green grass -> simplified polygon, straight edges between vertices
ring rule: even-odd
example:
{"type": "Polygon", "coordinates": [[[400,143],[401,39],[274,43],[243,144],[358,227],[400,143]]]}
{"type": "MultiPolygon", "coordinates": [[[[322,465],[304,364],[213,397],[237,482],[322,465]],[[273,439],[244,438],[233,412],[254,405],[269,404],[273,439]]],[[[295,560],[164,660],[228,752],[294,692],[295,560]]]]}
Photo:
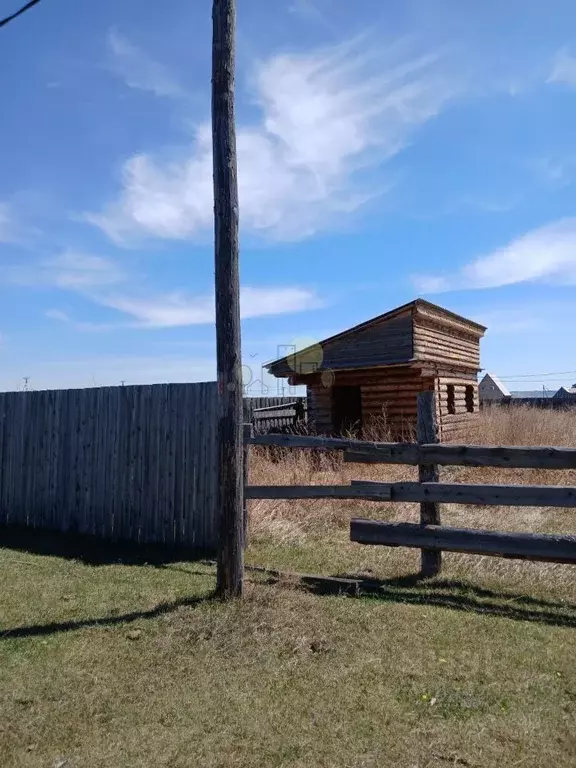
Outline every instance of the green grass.
{"type": "Polygon", "coordinates": [[[576,669],[574,663],[575,606],[572,567],[553,572],[564,575],[539,580],[537,567],[526,563],[502,574],[487,561],[471,575],[462,559],[448,557],[445,578],[423,585],[396,578],[410,573],[416,561],[411,552],[357,547],[337,538],[330,541],[311,538],[298,545],[257,538],[248,555],[249,562],[327,574],[362,572],[382,581],[370,595],[352,598],[316,594],[268,582],[264,575],[249,571],[246,600],[227,604],[212,600],[213,566],[200,562],[128,565],[119,563],[87,564],[79,560],[6,548],[0,550],[0,750],[2,768],[79,767],[289,766],[337,768],[463,766],[573,766],[576,760],[576,669]]]}

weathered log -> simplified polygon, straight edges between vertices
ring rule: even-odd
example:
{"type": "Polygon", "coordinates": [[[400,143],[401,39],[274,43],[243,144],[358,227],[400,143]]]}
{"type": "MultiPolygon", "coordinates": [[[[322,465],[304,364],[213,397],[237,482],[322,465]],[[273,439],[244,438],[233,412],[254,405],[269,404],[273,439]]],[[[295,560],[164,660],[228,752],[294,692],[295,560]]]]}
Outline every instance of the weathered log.
{"type": "Polygon", "coordinates": [[[375,488],[379,486],[385,494],[389,492],[391,501],[418,502],[428,501],[443,503],[471,504],[475,505],[534,506],[569,508],[576,508],[576,487],[523,485],[448,484],[442,483],[422,483],[414,482],[382,483],[375,481],[353,480],[352,487],[358,486],[365,490],[370,486],[374,486],[373,492],[376,493],[375,488]]]}
{"type": "Polygon", "coordinates": [[[483,530],[461,529],[430,525],[421,525],[410,523],[390,523],[370,520],[352,519],[350,526],[350,541],[365,544],[392,546],[400,546],[485,555],[509,558],[572,564],[576,564],[576,536],[569,536],[498,532],[483,530]]]}
{"type": "Polygon", "coordinates": [[[313,485],[297,486],[293,485],[247,486],[245,495],[250,499],[322,499],[326,498],[343,499],[361,499],[375,501],[383,501],[391,499],[391,489],[379,483],[364,483],[359,481],[350,486],[342,485],[313,485]]]}
{"type": "Polygon", "coordinates": [[[549,469],[576,469],[576,448],[486,446],[439,444],[422,445],[397,443],[383,444],[365,444],[345,452],[345,461],[365,463],[401,463],[413,465],[421,463],[432,463],[443,465],[482,467],[536,468],[549,469]]]}

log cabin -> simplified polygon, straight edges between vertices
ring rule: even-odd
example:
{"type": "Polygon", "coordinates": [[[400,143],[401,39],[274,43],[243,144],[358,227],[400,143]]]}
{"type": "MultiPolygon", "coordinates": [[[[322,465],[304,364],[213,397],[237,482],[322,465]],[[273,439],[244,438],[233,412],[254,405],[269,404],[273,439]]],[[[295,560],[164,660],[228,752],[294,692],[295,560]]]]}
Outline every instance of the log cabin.
{"type": "Polygon", "coordinates": [[[276,378],[287,378],[292,386],[305,385],[307,389],[309,428],[318,434],[339,434],[353,432],[368,439],[385,430],[393,440],[412,439],[415,433],[418,392],[436,391],[440,440],[455,439],[475,422],[479,411],[478,376],[480,370],[480,341],[486,331],[485,327],[422,299],[416,300],[268,364],[265,368],[276,378]]]}

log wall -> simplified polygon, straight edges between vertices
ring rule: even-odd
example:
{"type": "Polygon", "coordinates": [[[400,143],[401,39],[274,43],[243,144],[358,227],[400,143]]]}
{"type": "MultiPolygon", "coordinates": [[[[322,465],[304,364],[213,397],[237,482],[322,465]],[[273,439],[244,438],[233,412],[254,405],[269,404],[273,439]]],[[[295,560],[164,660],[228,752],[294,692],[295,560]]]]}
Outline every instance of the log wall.
{"type": "Polygon", "coordinates": [[[437,404],[441,436],[444,441],[457,438],[470,430],[477,422],[479,411],[479,396],[476,375],[472,373],[460,372],[456,374],[440,374],[436,381],[437,404]],[[472,411],[468,411],[467,388],[472,387],[472,398],[470,404],[472,411]],[[448,394],[452,387],[453,397],[448,394]]]}
{"type": "MultiPolygon", "coordinates": [[[[417,410],[417,395],[423,391],[435,391],[437,395],[438,417],[442,440],[452,439],[475,423],[479,409],[478,390],[475,372],[440,371],[438,375],[423,375],[419,369],[406,366],[354,371],[334,371],[329,381],[331,385],[355,385],[361,388],[363,426],[364,434],[374,433],[373,438],[379,437],[405,440],[414,438],[417,410]],[[473,413],[467,412],[466,389],[469,385],[473,388],[473,413]],[[448,412],[448,386],[454,386],[454,413],[448,412]],[[386,428],[391,432],[385,435],[386,428]]],[[[330,434],[335,432],[332,417],[332,390],[319,376],[309,377],[308,390],[308,422],[312,431],[318,434],[330,434]]]]}
{"type": "MultiPolygon", "coordinates": [[[[361,391],[363,430],[382,429],[386,423],[396,437],[409,437],[414,428],[417,410],[417,394],[424,389],[434,389],[434,378],[422,378],[418,370],[406,366],[380,369],[334,372],[331,384],[338,386],[360,386],[361,391]]],[[[317,434],[330,433],[334,431],[332,416],[332,396],[331,387],[323,384],[320,378],[316,377],[308,386],[308,413],[309,423],[317,434]]]]}
{"type": "Polygon", "coordinates": [[[470,333],[466,333],[464,329],[455,324],[441,324],[432,318],[425,317],[420,318],[417,314],[414,321],[414,358],[420,361],[429,361],[465,367],[478,370],[480,366],[480,348],[479,337],[470,333]]]}

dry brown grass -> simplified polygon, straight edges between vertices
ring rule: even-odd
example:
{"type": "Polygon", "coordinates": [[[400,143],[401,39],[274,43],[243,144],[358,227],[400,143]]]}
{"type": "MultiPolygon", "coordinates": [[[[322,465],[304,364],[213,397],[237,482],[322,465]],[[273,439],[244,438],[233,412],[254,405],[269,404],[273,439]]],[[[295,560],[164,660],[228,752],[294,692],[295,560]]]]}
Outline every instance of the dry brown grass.
{"type": "Polygon", "coordinates": [[[512,408],[492,407],[485,410],[480,414],[480,427],[467,437],[467,442],[495,445],[557,446],[576,447],[576,411],[571,409],[563,410],[549,410],[521,406],[512,408]]]}

